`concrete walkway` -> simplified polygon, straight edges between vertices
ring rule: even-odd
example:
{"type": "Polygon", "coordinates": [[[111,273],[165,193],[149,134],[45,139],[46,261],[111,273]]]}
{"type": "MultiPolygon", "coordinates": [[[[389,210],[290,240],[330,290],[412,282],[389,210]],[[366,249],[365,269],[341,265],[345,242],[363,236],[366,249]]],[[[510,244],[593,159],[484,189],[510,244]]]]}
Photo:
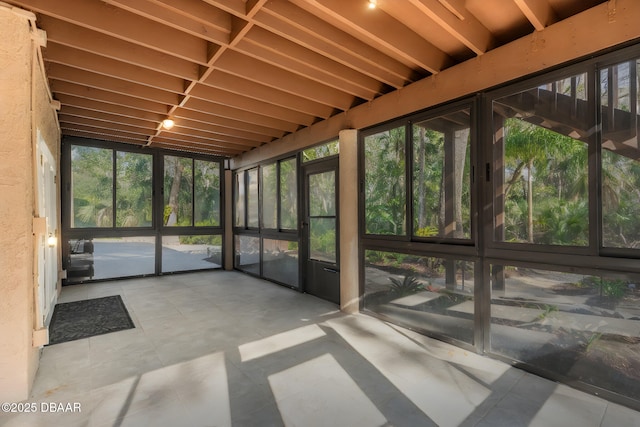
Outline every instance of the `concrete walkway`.
{"type": "Polygon", "coordinates": [[[38,408],[36,413],[0,414],[0,425],[7,426],[249,426],[492,426],[580,426],[640,426],[640,413],[525,372],[364,315],[343,315],[330,303],[236,272],[217,271],[64,287],[60,302],[121,294],[137,328],[44,348],[32,396],[26,403],[38,408]],[[81,412],[59,412],[80,407],[81,412]]]}

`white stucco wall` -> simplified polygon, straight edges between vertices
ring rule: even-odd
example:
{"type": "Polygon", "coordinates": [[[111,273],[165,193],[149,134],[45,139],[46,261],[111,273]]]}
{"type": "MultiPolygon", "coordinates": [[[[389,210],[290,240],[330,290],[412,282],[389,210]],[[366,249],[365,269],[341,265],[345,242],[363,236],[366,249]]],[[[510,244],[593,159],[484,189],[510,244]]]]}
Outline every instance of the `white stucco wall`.
{"type": "MultiPolygon", "coordinates": [[[[34,321],[34,241],[32,229],[34,210],[34,184],[31,101],[31,67],[32,43],[28,20],[0,3],[0,130],[0,222],[0,319],[0,401],[13,402],[27,399],[37,370],[40,349],[32,347],[34,321]]],[[[38,79],[35,83],[35,96],[36,125],[48,141],[51,150],[57,158],[59,139],[56,119],[49,105],[46,82],[37,73],[38,79]]]]}

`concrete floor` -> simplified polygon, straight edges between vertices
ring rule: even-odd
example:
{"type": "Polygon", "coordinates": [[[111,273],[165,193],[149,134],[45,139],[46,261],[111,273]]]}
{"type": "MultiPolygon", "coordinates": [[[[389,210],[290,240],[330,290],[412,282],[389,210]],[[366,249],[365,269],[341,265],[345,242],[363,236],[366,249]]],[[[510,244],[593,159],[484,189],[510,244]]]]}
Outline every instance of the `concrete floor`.
{"type": "Polygon", "coordinates": [[[509,366],[362,315],[343,315],[330,303],[240,273],[217,271],[64,287],[59,303],[116,294],[121,294],[137,328],[44,348],[30,403],[37,408],[36,413],[0,414],[0,426],[137,426],[364,426],[580,426],[640,426],[640,413],[529,374],[509,366]],[[80,406],[81,412],[42,412],[43,405],[50,409],[50,403],[80,406]]]}

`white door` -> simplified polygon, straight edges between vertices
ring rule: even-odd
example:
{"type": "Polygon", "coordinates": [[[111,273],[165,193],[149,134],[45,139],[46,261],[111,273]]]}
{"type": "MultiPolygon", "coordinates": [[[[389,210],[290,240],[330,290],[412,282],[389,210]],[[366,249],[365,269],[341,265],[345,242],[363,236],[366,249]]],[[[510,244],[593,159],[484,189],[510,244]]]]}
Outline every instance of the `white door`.
{"type": "Polygon", "coordinates": [[[57,224],[56,164],[52,155],[38,130],[38,137],[36,154],[37,168],[37,205],[38,217],[46,219],[46,231],[37,237],[38,270],[37,311],[37,326],[42,327],[46,325],[50,317],[57,295],[58,268],[57,245],[61,243],[53,240],[58,235],[57,224]]]}

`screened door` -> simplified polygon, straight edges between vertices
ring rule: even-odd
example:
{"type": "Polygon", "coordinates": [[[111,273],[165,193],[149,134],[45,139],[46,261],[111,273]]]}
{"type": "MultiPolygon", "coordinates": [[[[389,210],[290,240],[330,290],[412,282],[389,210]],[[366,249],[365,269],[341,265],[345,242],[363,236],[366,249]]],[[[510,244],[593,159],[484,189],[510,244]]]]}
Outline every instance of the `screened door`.
{"type": "Polygon", "coordinates": [[[304,187],[305,191],[305,215],[303,225],[305,252],[305,291],[326,300],[339,304],[340,300],[338,239],[338,209],[337,202],[338,164],[335,159],[305,167],[304,175],[305,179],[304,187]]]}

